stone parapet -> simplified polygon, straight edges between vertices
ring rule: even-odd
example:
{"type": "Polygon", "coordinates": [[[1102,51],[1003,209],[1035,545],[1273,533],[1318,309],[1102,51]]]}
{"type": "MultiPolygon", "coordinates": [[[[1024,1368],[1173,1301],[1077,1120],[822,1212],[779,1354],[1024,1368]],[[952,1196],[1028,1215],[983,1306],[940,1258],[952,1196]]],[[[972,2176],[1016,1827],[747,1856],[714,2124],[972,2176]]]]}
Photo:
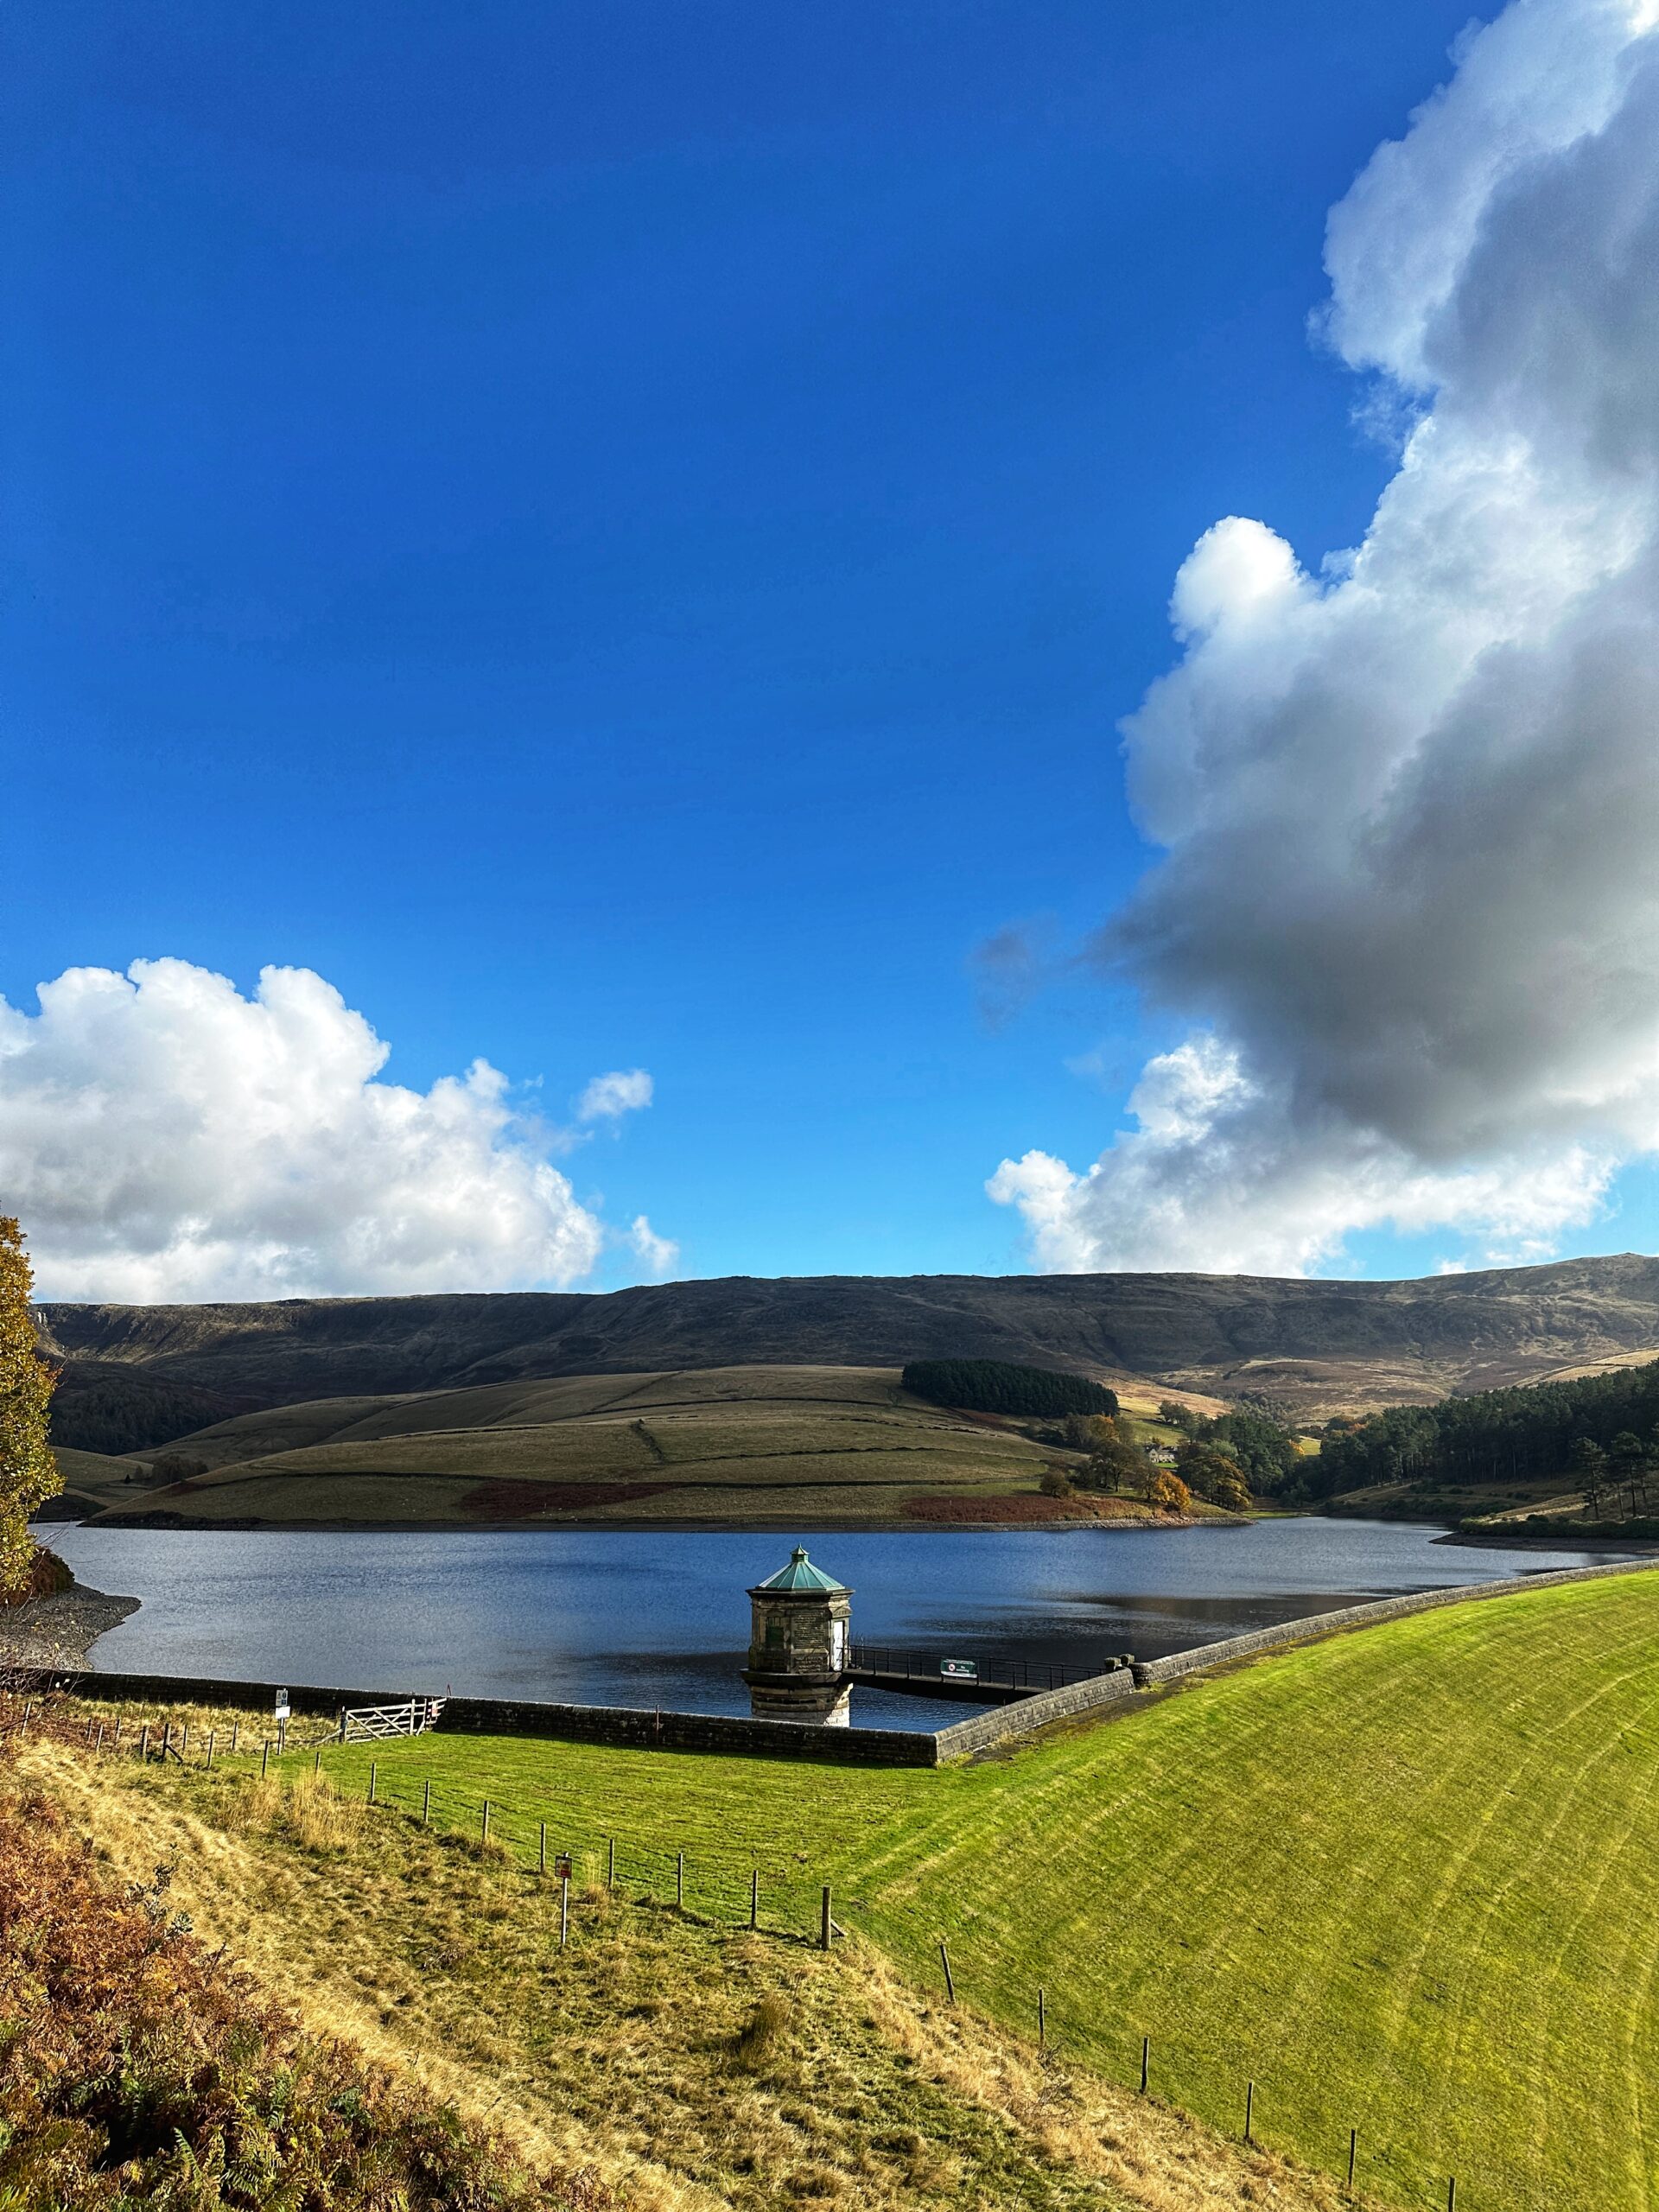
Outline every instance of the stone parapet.
{"type": "MultiPolygon", "coordinates": [[[[514,1735],[632,1747],[799,1758],[847,1764],[931,1767],[938,1761],[937,1738],[929,1732],[843,1727],[650,1709],[448,1696],[439,1732],[514,1735]]],[[[90,1697],[132,1701],[218,1706],[270,1713],[279,1686],[264,1682],[67,1669],[54,1677],[64,1688],[90,1697]]],[[[401,1703],[410,1699],[410,1688],[347,1688],[289,1683],[286,1687],[293,1713],[334,1718],[343,1707],[401,1703]]]]}

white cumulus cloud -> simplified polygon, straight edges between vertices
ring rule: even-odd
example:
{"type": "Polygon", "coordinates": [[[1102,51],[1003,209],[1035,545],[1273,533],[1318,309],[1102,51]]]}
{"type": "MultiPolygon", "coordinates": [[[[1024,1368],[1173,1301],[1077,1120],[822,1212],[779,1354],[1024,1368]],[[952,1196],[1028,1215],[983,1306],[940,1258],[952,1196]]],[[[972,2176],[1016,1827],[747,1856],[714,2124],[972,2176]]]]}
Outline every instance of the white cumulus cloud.
{"type": "Polygon", "coordinates": [[[585,1086],[575,1108],[578,1120],[584,1122],[618,1118],[626,1114],[651,1105],[653,1095],[653,1080],[646,1071],[638,1068],[629,1071],[615,1071],[595,1077],[585,1086]]]}
{"type": "Polygon", "coordinates": [[[1143,1071],[1126,1128],[1084,1173],[1039,1152],[1003,1164],[988,1187],[1026,1216],[1038,1264],[1060,1269],[1160,1265],[1300,1272],[1331,1262],[1356,1229],[1453,1229],[1493,1255],[1546,1255],[1565,1228],[1592,1218],[1619,1164],[1659,1142],[1659,8],[1645,0],[1522,0],[1459,43],[1453,77],[1370,162],[1328,221],[1326,337],[1351,368],[1372,375],[1409,431],[1363,543],[1310,570],[1264,522],[1228,517],[1204,536],[1177,577],[1170,612],[1183,656],[1122,727],[1130,804],[1162,856],[1092,944],[1094,958],[1192,1030],[1143,1071]]]}
{"type": "Polygon", "coordinates": [[[654,1277],[661,1279],[671,1274],[679,1258],[679,1247],[676,1241],[659,1236],[653,1230],[647,1217],[640,1213],[631,1224],[627,1233],[630,1247],[654,1277]]]}
{"type": "Polygon", "coordinates": [[[483,1059],[421,1091],[378,1079],[389,1049],[330,984],[308,969],[267,967],[249,998],[226,978],[176,958],[137,962],[125,976],[104,969],[73,969],[40,988],[38,1015],[0,1003],[0,1195],[29,1230],[41,1296],[139,1301],[569,1285],[591,1272],[608,1240],[605,1226],[545,1158],[545,1133],[511,1103],[506,1078],[483,1059]]]}

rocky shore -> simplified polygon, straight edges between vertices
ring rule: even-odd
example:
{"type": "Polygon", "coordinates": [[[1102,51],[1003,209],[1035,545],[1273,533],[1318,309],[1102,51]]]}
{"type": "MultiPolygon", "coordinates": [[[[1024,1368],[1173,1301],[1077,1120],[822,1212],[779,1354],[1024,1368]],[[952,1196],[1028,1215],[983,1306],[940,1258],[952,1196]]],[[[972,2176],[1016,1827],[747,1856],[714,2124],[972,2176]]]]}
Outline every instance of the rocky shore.
{"type": "Polygon", "coordinates": [[[140,1600],[134,1598],[106,1595],[77,1583],[62,1591],[0,1610],[0,1666],[55,1668],[81,1666],[97,1639],[138,1609],[140,1600]]]}

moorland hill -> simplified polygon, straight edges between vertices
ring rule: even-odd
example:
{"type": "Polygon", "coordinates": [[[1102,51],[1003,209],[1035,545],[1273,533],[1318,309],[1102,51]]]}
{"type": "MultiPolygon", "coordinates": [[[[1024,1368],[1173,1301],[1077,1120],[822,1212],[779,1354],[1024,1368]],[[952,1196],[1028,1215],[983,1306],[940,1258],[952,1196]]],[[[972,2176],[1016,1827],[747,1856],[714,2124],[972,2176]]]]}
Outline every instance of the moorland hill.
{"type": "Polygon", "coordinates": [[[1284,1400],[1304,1415],[1421,1402],[1659,1351],[1659,1259],[1627,1255],[1398,1281],[1336,1281],[1183,1274],[711,1279],[595,1294],[461,1294],[145,1306],[50,1303],[38,1308],[43,1345],[64,1363],[54,1431],[60,1443],[112,1453],[152,1446],[246,1411],[341,1396],[416,1393],[577,1375],[633,1374],[746,1364],[898,1367],[915,1359],[996,1358],[1065,1369],[1113,1384],[1153,1384],[1229,1397],[1255,1390],[1284,1400]]]}

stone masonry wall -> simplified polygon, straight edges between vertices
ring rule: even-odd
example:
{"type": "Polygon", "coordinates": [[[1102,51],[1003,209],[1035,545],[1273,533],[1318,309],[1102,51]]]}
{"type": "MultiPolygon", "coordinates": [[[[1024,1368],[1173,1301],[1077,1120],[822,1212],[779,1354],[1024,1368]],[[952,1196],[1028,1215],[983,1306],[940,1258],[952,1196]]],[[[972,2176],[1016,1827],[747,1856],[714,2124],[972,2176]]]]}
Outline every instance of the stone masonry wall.
{"type": "Polygon", "coordinates": [[[1659,1560],[1620,1562],[1579,1569],[1554,1571],[1401,1596],[1290,1621],[1133,1668],[1137,1687],[1155,1687],[1203,1669],[1212,1668],[1268,1649],[1301,1643],[1350,1629],[1404,1618],[1452,1605],[1654,1569],[1659,1560]]]}
{"type": "Polygon", "coordinates": [[[946,1727],[937,1737],[940,1761],[966,1756],[1082,1713],[1119,1703],[1134,1694],[1263,1652],[1304,1643],[1349,1630],[1479,1599],[1659,1568],[1659,1560],[1562,1570],[1410,1594],[1303,1618],[1141,1664],[1117,1674],[1095,1677],[946,1727]]]}
{"type": "MultiPolygon", "coordinates": [[[[820,1763],[931,1767],[1091,1711],[1129,1707],[1136,1694],[1233,1662],[1350,1630],[1471,1600],[1659,1568],[1657,1560],[1557,1571],[1402,1596],[1307,1617],[1071,1684],[965,1719],[933,1732],[834,1727],[648,1709],[450,1697],[439,1726],[445,1732],[514,1734],[634,1747],[804,1758],[820,1763]]],[[[168,1703],[198,1703],[270,1713],[276,1685],[220,1679],[66,1670],[54,1678],[92,1696],[168,1703]]],[[[342,1707],[401,1703],[410,1691],[289,1685],[294,1712],[333,1718],[342,1707]]]]}
{"type": "MultiPolygon", "coordinates": [[[[450,1696],[438,1726],[442,1732],[499,1733],[647,1748],[805,1758],[819,1763],[932,1767],[938,1760],[938,1740],[931,1732],[839,1727],[674,1712],[450,1696]]],[[[178,1704],[189,1702],[270,1713],[276,1684],[113,1672],[64,1670],[54,1679],[92,1697],[178,1704]]],[[[293,1712],[334,1718],[342,1707],[405,1703],[410,1691],[288,1685],[293,1712]]]]}
{"type": "Polygon", "coordinates": [[[942,1728],[935,1736],[940,1761],[968,1755],[1009,1738],[1027,1734],[1050,1723],[1131,1698],[1137,1688],[1134,1672],[1124,1669],[1084,1680],[987,1712],[942,1728]]]}

